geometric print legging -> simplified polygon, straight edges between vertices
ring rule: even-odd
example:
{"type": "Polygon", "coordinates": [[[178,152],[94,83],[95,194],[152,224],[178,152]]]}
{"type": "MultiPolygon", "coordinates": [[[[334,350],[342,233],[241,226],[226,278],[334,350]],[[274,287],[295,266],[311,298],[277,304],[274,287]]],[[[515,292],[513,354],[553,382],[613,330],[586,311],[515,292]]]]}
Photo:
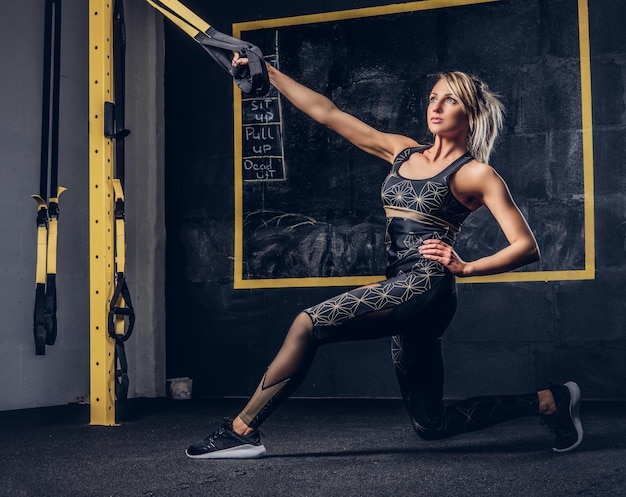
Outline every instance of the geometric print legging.
{"type": "Polygon", "coordinates": [[[402,396],[414,429],[421,438],[427,440],[441,439],[481,429],[502,422],[521,417],[539,415],[538,397],[536,393],[516,395],[485,396],[469,398],[444,407],[443,402],[443,385],[444,373],[440,339],[421,339],[417,337],[395,336],[392,339],[392,356],[402,396]]]}
{"type": "Polygon", "coordinates": [[[441,350],[441,337],[456,311],[455,277],[442,271],[439,265],[431,261],[422,260],[410,273],[401,273],[374,286],[362,287],[341,294],[305,310],[313,323],[313,331],[307,338],[304,352],[295,357],[291,375],[271,385],[265,385],[265,376],[240,417],[253,428],[260,426],[282,402],[294,392],[304,379],[319,347],[326,344],[352,340],[365,340],[391,336],[392,356],[401,394],[415,430],[421,438],[429,440],[439,439],[479,429],[518,417],[539,415],[537,394],[475,397],[444,407],[443,402],[444,371],[441,350]]]}

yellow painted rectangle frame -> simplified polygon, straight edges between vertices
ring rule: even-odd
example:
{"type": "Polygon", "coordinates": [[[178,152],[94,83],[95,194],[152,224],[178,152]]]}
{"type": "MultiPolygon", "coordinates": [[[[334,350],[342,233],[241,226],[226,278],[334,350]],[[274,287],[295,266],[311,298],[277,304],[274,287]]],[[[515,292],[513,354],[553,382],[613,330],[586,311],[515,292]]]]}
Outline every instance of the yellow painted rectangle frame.
{"type": "MultiPolygon", "coordinates": [[[[517,271],[494,275],[463,278],[457,278],[458,283],[480,283],[568,281],[590,280],[595,278],[595,243],[593,155],[593,136],[590,49],[588,0],[578,0],[578,22],[581,84],[581,107],[582,127],[585,267],[579,270],[538,271],[524,272],[517,271]]],[[[235,86],[234,97],[234,172],[235,202],[234,251],[234,289],[271,288],[349,286],[363,285],[382,280],[384,276],[364,276],[252,279],[243,279],[243,178],[241,166],[242,158],[242,103],[240,91],[235,86]]],[[[426,0],[422,1],[282,18],[246,22],[233,24],[233,35],[240,38],[242,32],[263,29],[344,20],[434,9],[496,2],[500,0],[426,0]]]]}

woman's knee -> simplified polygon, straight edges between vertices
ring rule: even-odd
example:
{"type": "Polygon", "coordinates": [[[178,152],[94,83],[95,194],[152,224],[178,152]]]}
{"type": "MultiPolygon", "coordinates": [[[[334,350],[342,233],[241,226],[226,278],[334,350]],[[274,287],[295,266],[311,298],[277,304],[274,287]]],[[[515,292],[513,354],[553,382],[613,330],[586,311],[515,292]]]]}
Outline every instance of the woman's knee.
{"type": "Polygon", "coordinates": [[[303,328],[310,334],[313,329],[313,323],[310,315],[303,311],[298,314],[294,320],[294,323],[297,323],[303,328]]]}
{"type": "Polygon", "coordinates": [[[304,312],[300,312],[293,321],[288,333],[288,337],[293,339],[304,340],[308,341],[312,338],[313,326],[312,320],[308,314],[304,312]]]}

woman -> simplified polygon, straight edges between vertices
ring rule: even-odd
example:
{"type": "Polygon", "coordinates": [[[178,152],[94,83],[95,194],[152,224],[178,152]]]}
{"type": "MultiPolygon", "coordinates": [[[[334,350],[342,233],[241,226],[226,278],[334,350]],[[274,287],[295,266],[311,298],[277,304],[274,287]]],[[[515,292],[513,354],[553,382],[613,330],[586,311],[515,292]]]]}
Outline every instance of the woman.
{"type": "MultiPolygon", "coordinates": [[[[295,318],[282,346],[246,407],[232,422],[227,422],[216,432],[188,448],[187,455],[192,458],[239,458],[262,457],[266,452],[256,428],[302,383],[319,345],[340,341],[392,337],[392,354],[401,392],[414,427],[420,437],[428,440],[439,439],[478,429],[517,417],[538,415],[556,434],[553,451],[569,451],[580,444],[583,432],[579,417],[580,390],[573,381],[530,394],[472,398],[444,408],[441,338],[456,309],[455,278],[507,272],[539,259],[539,248],[524,218],[512,199],[505,182],[487,162],[503,120],[503,105],[481,80],[460,72],[444,73],[432,89],[427,110],[428,127],[434,136],[433,145],[422,145],[405,136],[381,132],[337,108],[329,99],[298,83],[269,65],[270,81],[279,92],[304,113],[342,136],[361,149],[390,163],[392,169],[382,185],[382,198],[386,216],[386,246],[388,258],[386,280],[347,292],[303,311],[295,318]],[[468,214],[484,205],[490,210],[508,240],[508,246],[487,257],[469,262],[462,260],[453,249],[454,238],[468,214]]],[[[233,67],[245,65],[247,60],[234,55],[233,67]]]]}

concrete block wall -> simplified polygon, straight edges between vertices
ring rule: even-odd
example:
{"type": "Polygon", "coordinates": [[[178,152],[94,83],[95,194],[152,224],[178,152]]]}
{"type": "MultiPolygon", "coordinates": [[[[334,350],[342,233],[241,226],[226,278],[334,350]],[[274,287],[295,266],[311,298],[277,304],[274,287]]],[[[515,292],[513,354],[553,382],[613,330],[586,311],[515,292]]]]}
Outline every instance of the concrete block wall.
{"type": "MultiPolygon", "coordinates": [[[[132,396],[165,395],[165,292],[168,296],[168,374],[197,376],[200,395],[248,395],[262,371],[275,352],[295,309],[335,293],[333,288],[232,292],[232,268],[216,265],[201,275],[183,262],[198,257],[232,256],[232,138],[215,140],[211,157],[202,156],[204,141],[216,138],[231,116],[230,82],[214,83],[221,75],[202,51],[167,27],[165,37],[162,18],[143,2],[128,2],[126,6],[128,44],[127,125],[133,132],[127,143],[128,278],[138,317],[136,333],[128,344],[132,396]],[[165,273],[165,178],[183,178],[167,185],[169,215],[202,207],[202,195],[180,196],[181,185],[192,184],[195,192],[207,193],[206,184],[219,189],[209,202],[213,214],[225,212],[219,220],[199,218],[168,233],[168,243],[200,236],[210,240],[215,252],[200,254],[190,250],[173,262],[165,273]],[[192,67],[169,60],[169,66],[181,70],[177,81],[164,70],[165,39],[170,47],[184,45],[192,67]],[[179,122],[175,114],[166,136],[164,107],[169,119],[175,106],[186,111],[179,122]],[[184,93],[176,104],[165,97],[173,92],[184,93]],[[217,167],[200,169],[186,165],[204,165],[207,159],[217,167]],[[184,286],[170,286],[182,274],[184,286]],[[171,145],[166,161],[164,142],[171,145]]],[[[3,317],[0,338],[0,410],[56,405],[88,399],[89,378],[88,307],[88,80],[88,1],[64,0],[61,105],[60,183],[69,189],[61,199],[59,246],[59,338],[45,356],[35,357],[32,333],[36,249],[35,202],[29,197],[38,190],[41,101],[43,10],[41,1],[26,0],[4,4],[0,24],[0,67],[0,156],[2,213],[0,219],[0,311],[3,317]]],[[[545,379],[578,378],[589,398],[624,400],[624,304],[622,284],[626,275],[626,189],[622,153],[626,145],[626,44],[621,23],[626,16],[626,4],[609,0],[589,0],[593,102],[596,240],[596,278],[591,281],[460,286],[462,305],[445,342],[448,371],[448,397],[532,389],[545,379]],[[484,320],[486,307],[503,309],[484,320]]],[[[342,344],[321,352],[300,395],[361,396],[397,396],[387,343],[342,344]]],[[[226,32],[233,22],[379,5],[385,2],[358,0],[285,2],[249,2],[213,7],[200,0],[185,2],[226,32]]],[[[559,57],[564,42],[575,35],[570,20],[561,16],[576,0],[533,0],[526,8],[539,10],[547,31],[554,34],[543,47],[546,65],[559,57]]],[[[558,207],[557,199],[581,178],[559,176],[559,156],[578,152],[573,141],[554,136],[548,176],[534,182],[536,197],[549,194],[545,212],[558,207]]],[[[527,92],[526,139],[518,143],[523,151],[546,146],[542,136],[531,138],[533,122],[568,120],[559,111],[559,98],[573,98],[567,91],[553,102],[550,95],[527,92]]],[[[581,264],[578,252],[568,250],[568,237],[577,238],[566,228],[557,253],[568,268],[581,264]]],[[[527,36],[518,19],[511,19],[509,28],[527,36]]],[[[526,171],[520,171],[510,181],[528,184],[526,171]]],[[[495,38],[477,41],[503,51],[495,38]]],[[[461,40],[456,41],[457,50],[476,51],[461,40]]],[[[516,53],[518,64],[529,63],[528,54],[516,53]]],[[[555,67],[573,75],[575,68],[567,65],[555,67]]],[[[539,160],[527,172],[544,167],[539,160]]]]}
{"type": "MultiPolygon", "coordinates": [[[[626,5],[618,2],[589,0],[593,123],[595,230],[595,258],[596,274],[594,280],[535,284],[500,285],[498,290],[478,285],[461,286],[459,294],[463,302],[445,342],[448,361],[448,394],[452,397],[486,393],[495,383],[504,391],[515,391],[521,378],[530,387],[540,387],[548,379],[560,381],[576,377],[589,399],[624,399],[626,374],[623,358],[626,351],[625,328],[626,304],[621,296],[626,270],[624,263],[626,234],[624,220],[624,161],[620,157],[626,138],[626,38],[620,35],[619,20],[626,16],[626,5]],[[504,314],[480,312],[485,308],[506,310],[504,314]],[[499,369],[496,364],[510,364],[509,368],[499,369]]],[[[579,154],[579,144],[556,135],[553,139],[552,154],[549,158],[549,181],[541,189],[547,198],[562,199],[561,191],[567,191],[567,183],[582,181],[564,173],[558,159],[572,153],[579,154]]],[[[546,119],[568,119],[559,113],[562,86],[557,82],[568,73],[555,69],[554,101],[549,101],[554,95],[537,95],[537,99],[526,99],[527,114],[536,122],[546,119]]],[[[568,238],[577,234],[564,226],[562,240],[542,250],[557,251],[564,263],[575,267],[582,262],[568,257],[568,238]]],[[[556,9],[549,20],[551,29],[558,29],[561,24],[556,9]]],[[[539,164],[522,175],[537,174],[547,164],[539,164]]],[[[562,44],[554,36],[552,46],[557,55],[562,44]]],[[[577,37],[573,31],[568,36],[577,37]]]]}
{"type": "MultiPolygon", "coordinates": [[[[595,191],[582,195],[582,175],[579,166],[582,156],[580,115],[566,109],[580,109],[580,70],[577,50],[579,1],[569,0],[500,1],[485,9],[494,26],[468,38],[459,36],[484,20],[456,15],[441,16],[437,56],[445,68],[487,67],[488,81],[495,90],[506,92],[508,111],[507,128],[496,157],[540,241],[544,257],[536,269],[584,269],[583,203],[590,198],[595,202],[595,275],[593,280],[459,285],[460,308],[444,340],[447,369],[446,396],[454,398],[500,392],[530,391],[552,381],[578,380],[589,399],[623,399],[626,370],[621,361],[626,343],[623,332],[624,300],[620,295],[624,274],[625,237],[624,180],[621,152],[625,139],[625,43],[618,20],[626,17],[626,3],[607,0],[589,0],[595,191]],[[515,67],[521,78],[512,80],[500,68],[504,63],[515,67]],[[506,169],[506,164],[519,163],[519,157],[529,157],[518,169],[506,169]],[[513,40],[511,47],[501,40],[513,40]]],[[[169,309],[168,340],[168,367],[177,374],[194,375],[194,390],[203,395],[248,395],[279,346],[294,314],[301,308],[338,292],[337,288],[253,290],[232,291],[232,149],[229,88],[218,83],[220,73],[202,63],[204,55],[173,29],[168,37],[167,102],[172,103],[167,118],[174,134],[168,134],[168,226],[172,264],[168,273],[169,309]]],[[[331,346],[322,350],[297,396],[398,396],[386,342],[331,346]]],[[[284,5],[245,3],[217,11],[199,0],[187,3],[223,29],[235,22],[371,6],[372,2],[338,2],[328,6],[312,2],[284,5]]],[[[482,228],[478,243],[465,249],[490,249],[502,240],[487,223],[488,214],[478,212],[466,229],[482,228]]],[[[358,101],[353,110],[375,108],[374,104],[358,101]]],[[[327,73],[320,71],[310,78],[322,85],[327,73]]],[[[384,62],[378,53],[362,64],[384,62]]],[[[267,205],[272,205],[270,186],[266,188],[267,205]]],[[[421,51],[410,52],[417,65],[421,51]]],[[[360,43],[353,52],[364,57],[360,43]]],[[[301,77],[310,75],[296,64],[301,77]]]]}

